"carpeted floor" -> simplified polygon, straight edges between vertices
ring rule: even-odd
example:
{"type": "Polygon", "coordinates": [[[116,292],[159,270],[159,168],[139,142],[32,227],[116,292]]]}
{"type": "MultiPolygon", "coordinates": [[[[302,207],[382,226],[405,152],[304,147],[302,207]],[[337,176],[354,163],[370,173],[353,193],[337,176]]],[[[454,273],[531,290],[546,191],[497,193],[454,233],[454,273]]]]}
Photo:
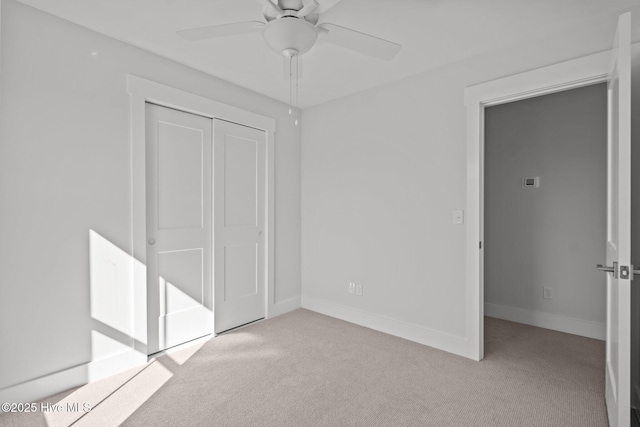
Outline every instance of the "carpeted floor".
{"type": "Polygon", "coordinates": [[[276,318],[251,325],[195,346],[162,357],[146,366],[48,399],[63,404],[70,402],[89,403],[93,407],[90,412],[24,415],[0,414],[0,425],[20,425],[129,426],[471,426],[608,426],[604,398],[604,343],[600,341],[490,318],[485,319],[485,361],[476,362],[309,311],[301,309],[276,318]]]}

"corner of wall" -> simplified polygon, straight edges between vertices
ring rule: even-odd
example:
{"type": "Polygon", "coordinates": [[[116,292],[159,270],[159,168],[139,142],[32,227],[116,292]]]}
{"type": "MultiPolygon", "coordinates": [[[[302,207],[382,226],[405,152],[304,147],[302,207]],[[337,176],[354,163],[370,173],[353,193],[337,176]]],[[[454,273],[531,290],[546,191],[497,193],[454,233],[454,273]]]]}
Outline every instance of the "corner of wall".
{"type": "Polygon", "coordinates": [[[468,354],[468,347],[466,338],[423,327],[418,325],[365,311],[356,309],[317,298],[307,296],[303,296],[302,303],[302,308],[332,317],[362,326],[431,347],[465,357],[474,359],[474,357],[468,354]]]}

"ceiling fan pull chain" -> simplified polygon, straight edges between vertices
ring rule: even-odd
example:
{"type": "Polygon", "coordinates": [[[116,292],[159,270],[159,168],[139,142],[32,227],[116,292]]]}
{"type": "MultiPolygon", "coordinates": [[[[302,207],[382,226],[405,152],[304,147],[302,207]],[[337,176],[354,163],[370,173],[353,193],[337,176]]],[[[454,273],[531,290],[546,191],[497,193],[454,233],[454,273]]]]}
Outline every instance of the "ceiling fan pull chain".
{"type": "Polygon", "coordinates": [[[293,114],[292,113],[292,93],[293,89],[292,84],[292,56],[289,56],[289,76],[290,88],[289,107],[289,115],[293,114]]]}
{"type": "Polygon", "coordinates": [[[295,124],[297,127],[299,120],[299,84],[300,72],[299,59],[299,55],[295,55],[296,61],[296,89],[295,87],[296,93],[295,107],[296,109],[296,117],[295,124]]]}

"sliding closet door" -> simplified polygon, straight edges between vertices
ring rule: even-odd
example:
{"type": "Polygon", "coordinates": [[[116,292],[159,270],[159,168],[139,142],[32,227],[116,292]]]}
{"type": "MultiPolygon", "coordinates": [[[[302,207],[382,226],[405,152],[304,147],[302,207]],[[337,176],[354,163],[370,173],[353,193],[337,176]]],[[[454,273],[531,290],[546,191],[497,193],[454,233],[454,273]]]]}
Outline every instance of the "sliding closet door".
{"type": "Polygon", "coordinates": [[[263,318],[265,314],[265,175],[266,133],[256,129],[216,119],[214,123],[214,181],[216,198],[214,215],[215,285],[215,327],[217,333],[263,318]]]}
{"type": "Polygon", "coordinates": [[[199,116],[147,103],[146,111],[147,283],[149,343],[149,354],[213,333],[212,275],[212,119],[199,116]]]}

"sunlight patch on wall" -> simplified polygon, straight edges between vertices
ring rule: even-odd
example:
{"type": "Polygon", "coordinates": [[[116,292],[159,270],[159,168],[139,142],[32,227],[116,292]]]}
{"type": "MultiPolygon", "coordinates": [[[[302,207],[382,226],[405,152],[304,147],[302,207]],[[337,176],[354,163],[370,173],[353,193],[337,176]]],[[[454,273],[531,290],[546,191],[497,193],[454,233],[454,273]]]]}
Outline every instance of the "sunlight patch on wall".
{"type": "Polygon", "coordinates": [[[132,304],[132,269],[131,256],[94,231],[90,229],[90,282],[91,304],[91,317],[122,333],[133,336],[132,304]]]}
{"type": "Polygon", "coordinates": [[[99,332],[95,330],[91,330],[91,342],[93,361],[99,360],[108,357],[132,350],[130,346],[124,344],[119,341],[99,332]]]}
{"type": "Polygon", "coordinates": [[[146,289],[134,289],[136,283],[145,283],[146,269],[142,263],[95,231],[89,229],[90,260],[90,273],[91,361],[88,366],[88,381],[94,381],[146,362],[146,289]],[[142,278],[143,282],[134,282],[135,274],[142,278]]]}

